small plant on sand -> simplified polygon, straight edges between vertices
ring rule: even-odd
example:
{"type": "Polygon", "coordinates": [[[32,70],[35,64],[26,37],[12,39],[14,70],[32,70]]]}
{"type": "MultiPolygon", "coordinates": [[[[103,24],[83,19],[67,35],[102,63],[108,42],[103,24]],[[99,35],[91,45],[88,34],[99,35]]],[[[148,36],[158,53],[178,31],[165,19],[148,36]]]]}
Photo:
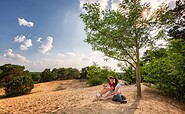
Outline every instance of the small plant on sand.
{"type": "Polygon", "coordinates": [[[34,83],[32,79],[30,78],[32,77],[26,76],[19,76],[14,78],[10,81],[10,82],[6,84],[5,89],[5,94],[9,97],[17,96],[25,94],[29,92],[33,89],[34,85],[34,83]]]}

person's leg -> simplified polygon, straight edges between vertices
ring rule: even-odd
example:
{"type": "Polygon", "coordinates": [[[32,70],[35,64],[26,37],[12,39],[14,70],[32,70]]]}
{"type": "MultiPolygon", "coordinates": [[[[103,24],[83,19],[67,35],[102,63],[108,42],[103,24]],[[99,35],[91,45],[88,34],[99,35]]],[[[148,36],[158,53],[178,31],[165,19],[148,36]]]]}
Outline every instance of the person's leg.
{"type": "Polygon", "coordinates": [[[106,97],[110,95],[112,92],[110,91],[108,91],[104,94],[102,94],[102,97],[106,97]]]}
{"type": "Polygon", "coordinates": [[[105,100],[112,99],[113,97],[113,95],[110,95],[105,97],[101,97],[98,99],[105,100]]]}
{"type": "Polygon", "coordinates": [[[105,92],[110,91],[106,88],[104,88],[100,93],[101,95],[107,93],[105,92]]]}
{"type": "Polygon", "coordinates": [[[104,88],[101,92],[96,95],[96,98],[99,99],[101,97],[103,97],[101,96],[107,92],[106,88],[104,88]]]}

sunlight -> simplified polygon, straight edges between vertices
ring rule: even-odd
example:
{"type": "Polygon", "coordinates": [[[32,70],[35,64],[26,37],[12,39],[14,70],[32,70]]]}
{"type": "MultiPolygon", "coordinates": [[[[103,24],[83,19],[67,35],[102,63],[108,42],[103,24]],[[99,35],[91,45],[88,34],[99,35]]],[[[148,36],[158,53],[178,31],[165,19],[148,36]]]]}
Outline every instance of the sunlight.
{"type": "Polygon", "coordinates": [[[145,9],[142,13],[142,17],[145,18],[147,18],[148,14],[148,11],[145,9]]]}

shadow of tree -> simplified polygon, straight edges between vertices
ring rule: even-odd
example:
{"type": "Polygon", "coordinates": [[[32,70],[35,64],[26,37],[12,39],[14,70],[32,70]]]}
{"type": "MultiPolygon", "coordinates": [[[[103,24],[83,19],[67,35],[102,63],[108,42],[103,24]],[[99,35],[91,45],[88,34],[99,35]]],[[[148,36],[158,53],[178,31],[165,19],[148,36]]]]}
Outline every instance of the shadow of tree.
{"type": "Polygon", "coordinates": [[[134,114],[134,112],[139,108],[137,108],[141,99],[142,98],[137,98],[132,104],[132,105],[127,108],[123,111],[124,113],[125,114],[134,114]]]}

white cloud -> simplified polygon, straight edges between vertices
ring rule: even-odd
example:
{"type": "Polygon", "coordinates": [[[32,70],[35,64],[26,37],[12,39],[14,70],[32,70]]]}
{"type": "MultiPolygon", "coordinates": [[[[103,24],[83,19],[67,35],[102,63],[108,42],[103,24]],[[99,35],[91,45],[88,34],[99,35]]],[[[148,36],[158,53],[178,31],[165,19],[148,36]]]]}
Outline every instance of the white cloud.
{"type": "MultiPolygon", "coordinates": [[[[170,6],[170,8],[174,8],[175,6],[175,1],[177,0],[141,0],[141,3],[146,3],[144,2],[150,3],[151,7],[152,5],[152,10],[156,9],[156,8],[164,2],[170,6]]],[[[117,10],[119,6],[119,4],[124,0],[111,0],[111,9],[113,10],[117,10]]]]}
{"type": "Polygon", "coordinates": [[[24,41],[26,38],[26,37],[22,35],[23,36],[18,36],[14,37],[14,42],[19,42],[19,43],[24,41]]]}
{"type": "Polygon", "coordinates": [[[169,5],[171,7],[169,8],[174,8],[175,6],[175,4],[176,0],[141,0],[141,3],[146,3],[144,2],[150,3],[151,7],[152,5],[152,10],[154,10],[158,8],[158,6],[162,4],[163,3],[165,3],[169,5]]]}
{"type": "Polygon", "coordinates": [[[76,56],[76,54],[72,52],[67,52],[68,55],[72,56],[76,56]]]}
{"type": "Polygon", "coordinates": [[[86,3],[93,3],[97,2],[100,3],[100,7],[102,11],[103,10],[107,8],[108,4],[108,1],[110,0],[80,0],[80,8],[83,8],[83,4],[86,3]]]}
{"type": "Polygon", "coordinates": [[[92,58],[87,56],[83,54],[81,56],[83,61],[92,60],[92,58]]]}
{"type": "Polygon", "coordinates": [[[122,1],[123,0],[111,0],[111,9],[113,10],[117,10],[119,5],[122,1]]]}
{"type": "Polygon", "coordinates": [[[14,60],[12,61],[16,60],[21,61],[28,62],[26,58],[25,57],[18,54],[13,53],[13,50],[11,49],[6,50],[6,53],[4,54],[4,58],[11,60],[14,60]]]}
{"type": "Polygon", "coordinates": [[[58,53],[59,58],[60,57],[64,57],[65,55],[61,53],[58,53]]]}
{"type": "Polygon", "coordinates": [[[43,38],[39,37],[36,41],[42,43],[41,39],[43,38]]]}
{"type": "Polygon", "coordinates": [[[33,46],[32,41],[31,39],[28,39],[24,41],[24,44],[21,44],[20,47],[21,50],[28,50],[29,47],[33,46]]]}
{"type": "Polygon", "coordinates": [[[39,48],[40,52],[45,53],[43,54],[47,54],[50,49],[51,51],[53,40],[53,38],[49,36],[50,37],[46,37],[48,38],[43,42],[42,43],[42,44],[39,48]]]}
{"type": "Polygon", "coordinates": [[[19,25],[22,26],[33,27],[34,23],[33,22],[29,22],[24,19],[25,18],[20,19],[22,18],[18,18],[19,25]]]}

